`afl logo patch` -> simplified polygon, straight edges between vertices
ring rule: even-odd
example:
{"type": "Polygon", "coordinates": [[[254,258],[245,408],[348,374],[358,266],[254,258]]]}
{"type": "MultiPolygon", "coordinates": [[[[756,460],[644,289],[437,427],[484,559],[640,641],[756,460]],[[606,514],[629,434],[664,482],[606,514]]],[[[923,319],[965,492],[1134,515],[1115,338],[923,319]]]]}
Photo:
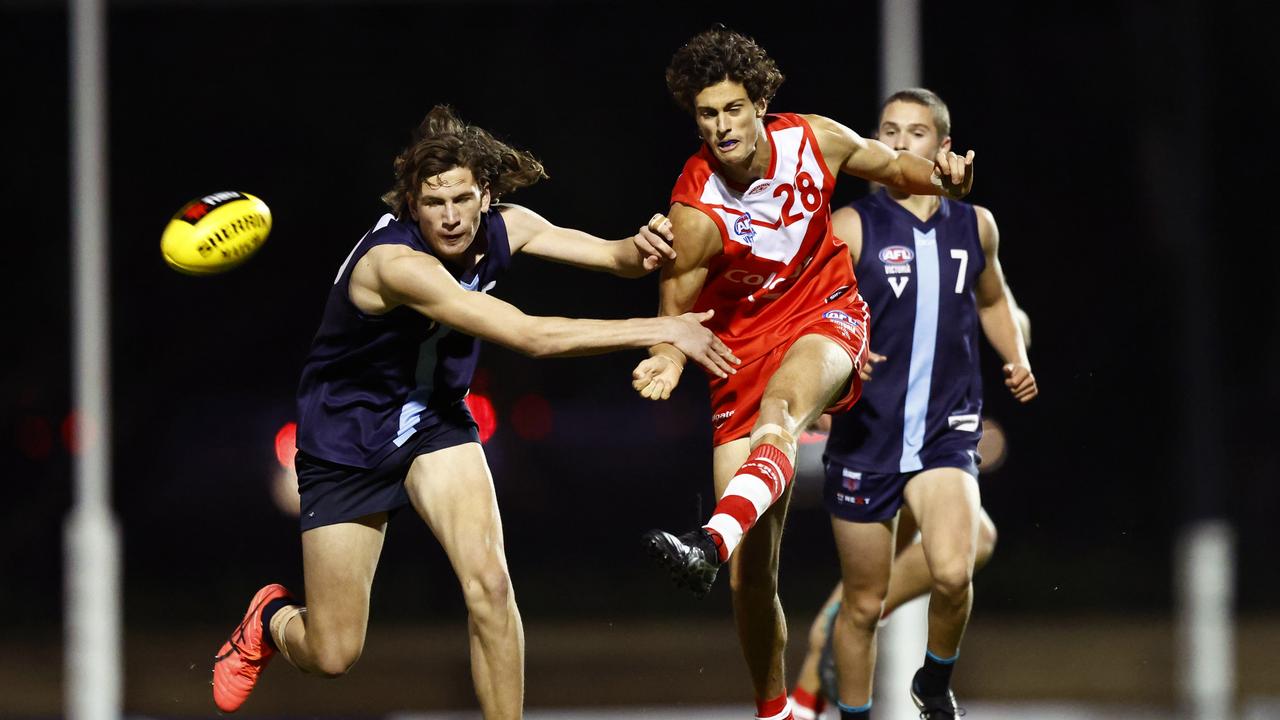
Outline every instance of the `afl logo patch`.
{"type": "Polygon", "coordinates": [[[879,254],[879,260],[886,265],[905,265],[910,263],[914,258],[914,252],[909,248],[904,246],[896,245],[887,247],[881,250],[879,254]]]}
{"type": "Polygon", "coordinates": [[[841,334],[848,339],[854,337],[863,337],[863,332],[860,321],[856,320],[846,313],[839,310],[832,310],[823,313],[822,317],[826,320],[834,324],[841,334]]]}
{"type": "Polygon", "coordinates": [[[736,235],[746,243],[750,243],[754,240],[755,232],[751,222],[751,217],[749,213],[744,213],[734,222],[734,231],[736,235]]]}

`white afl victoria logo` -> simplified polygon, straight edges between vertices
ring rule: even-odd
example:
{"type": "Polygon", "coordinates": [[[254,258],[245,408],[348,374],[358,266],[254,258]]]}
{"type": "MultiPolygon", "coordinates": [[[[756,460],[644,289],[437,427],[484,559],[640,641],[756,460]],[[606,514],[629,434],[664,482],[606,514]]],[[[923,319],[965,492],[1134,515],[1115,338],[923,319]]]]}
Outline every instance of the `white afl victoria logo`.
{"type": "Polygon", "coordinates": [[[887,265],[904,265],[910,263],[914,258],[914,252],[909,248],[904,246],[897,245],[887,247],[881,250],[879,254],[879,258],[881,262],[887,265]]]}

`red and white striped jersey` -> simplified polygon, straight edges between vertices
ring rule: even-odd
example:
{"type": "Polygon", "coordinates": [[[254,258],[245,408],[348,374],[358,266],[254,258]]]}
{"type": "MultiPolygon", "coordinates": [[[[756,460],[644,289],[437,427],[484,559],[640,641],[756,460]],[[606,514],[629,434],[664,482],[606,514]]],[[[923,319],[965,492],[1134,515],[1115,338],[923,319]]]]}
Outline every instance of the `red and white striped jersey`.
{"type": "Polygon", "coordinates": [[[830,200],[836,182],[826,164],[811,126],[797,114],[772,114],[765,117],[765,132],[772,149],[771,164],[766,175],[745,188],[717,172],[719,163],[705,145],[688,160],[673,189],[671,201],[693,207],[708,215],[719,228],[725,250],[711,259],[707,277],[693,309],[717,311],[707,324],[746,364],[790,337],[795,324],[837,297],[858,291],[846,245],[832,234],[830,200]]]}

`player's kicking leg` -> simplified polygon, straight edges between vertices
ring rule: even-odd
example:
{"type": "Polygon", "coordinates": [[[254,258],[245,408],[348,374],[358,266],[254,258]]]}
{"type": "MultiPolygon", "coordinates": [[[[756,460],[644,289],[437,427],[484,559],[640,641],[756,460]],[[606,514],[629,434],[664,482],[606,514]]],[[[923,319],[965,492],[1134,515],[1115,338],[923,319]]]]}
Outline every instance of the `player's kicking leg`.
{"type": "Polygon", "coordinates": [[[917,474],[906,486],[905,499],[919,523],[922,550],[932,578],[932,591],[930,599],[928,645],[924,663],[913,679],[911,693],[924,718],[935,720],[955,718],[958,712],[950,680],[972,605],[972,578],[977,550],[981,508],[977,480],[972,474],[957,468],[934,468],[917,474]]]}
{"type": "Polygon", "coordinates": [[[359,657],[364,644],[372,579],[383,542],[387,514],[379,513],[357,521],[324,526],[308,530],[302,534],[304,573],[309,605],[305,608],[280,585],[267,585],[255,595],[244,618],[214,659],[213,693],[216,706],[224,712],[234,712],[245,702],[266,665],[278,651],[302,671],[333,678],[344,674],[359,657]]]}
{"type": "MultiPolygon", "coordinates": [[[[796,451],[796,435],[847,391],[854,365],[850,352],[827,336],[802,335],[788,350],[766,385],[750,438],[717,446],[715,456],[716,486],[719,500],[706,527],[678,538],[655,530],[647,536],[650,546],[661,555],[677,580],[690,578],[687,568],[701,564],[715,570],[741,549],[732,567],[735,617],[742,646],[755,687],[759,718],[789,718],[782,653],[786,643],[786,623],[777,593],[777,559],[786,504],[776,502],[789,494],[796,451]]],[[[696,594],[705,593],[715,576],[713,571],[703,585],[693,587],[696,594]]]]}
{"type": "Polygon", "coordinates": [[[732,555],[747,531],[788,488],[794,473],[797,435],[828,407],[846,395],[855,379],[853,355],[861,353],[846,347],[827,336],[818,333],[801,335],[787,350],[775,372],[769,378],[760,401],[758,414],[749,438],[749,453],[722,491],[709,522],[700,529],[677,536],[656,529],[645,534],[645,541],[651,555],[668,568],[674,581],[700,597],[710,589],[720,566],[732,555]]]}
{"type": "Polygon", "coordinates": [[[524,685],[524,634],[506,562],[501,522],[492,479],[480,444],[466,443],[418,457],[411,468],[405,486],[414,505],[447,553],[459,581],[468,607],[472,676],[484,719],[489,720],[513,720],[521,717],[524,685]]]}

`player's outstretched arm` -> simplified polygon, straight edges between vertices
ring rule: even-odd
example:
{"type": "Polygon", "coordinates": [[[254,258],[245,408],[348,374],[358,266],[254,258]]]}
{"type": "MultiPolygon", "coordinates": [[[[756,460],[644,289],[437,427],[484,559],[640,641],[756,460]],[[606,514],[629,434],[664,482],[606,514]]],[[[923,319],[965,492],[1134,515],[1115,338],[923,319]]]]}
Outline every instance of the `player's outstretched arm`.
{"type": "Polygon", "coordinates": [[[389,245],[374,247],[361,260],[352,274],[352,300],[363,310],[382,314],[403,304],[440,323],[482,339],[494,342],[534,357],[589,355],[629,348],[643,348],[667,341],[720,377],[733,372],[734,354],[701,323],[711,318],[711,313],[686,313],[678,316],[619,320],[576,319],[527,315],[512,305],[484,293],[463,290],[436,258],[403,246],[389,245]]]}
{"type": "MultiPolygon", "coordinates": [[[[660,285],[659,315],[672,316],[687,312],[693,305],[705,281],[710,258],[723,250],[718,230],[710,219],[700,211],[677,203],[669,212],[672,229],[679,252],[673,262],[664,265],[660,285]]],[[[685,363],[685,355],[669,344],[660,344],[650,348],[650,358],[641,362],[633,371],[633,386],[645,399],[666,400],[679,382],[685,363]]]]}
{"type": "Polygon", "coordinates": [[[586,269],[609,272],[624,277],[641,277],[675,257],[675,252],[671,246],[672,237],[670,226],[660,214],[653,216],[648,225],[639,228],[635,236],[621,240],[609,241],[578,230],[556,226],[529,209],[517,205],[503,204],[498,207],[506,224],[512,253],[523,252],[546,259],[586,269]]]}
{"type": "Polygon", "coordinates": [[[1005,280],[998,256],[999,234],[993,215],[985,208],[975,206],[979,234],[987,264],[978,278],[975,291],[980,321],[987,339],[1004,361],[1005,384],[1019,401],[1025,403],[1038,396],[1038,387],[1029,362],[1026,339],[1019,315],[1026,317],[1016,304],[1005,280]]]}
{"type": "Polygon", "coordinates": [[[876,140],[862,137],[848,127],[822,116],[808,115],[806,118],[813,130],[833,175],[838,171],[853,175],[913,194],[945,195],[957,200],[967,195],[972,186],[974,150],[962,156],[950,151],[940,150],[932,161],[906,151],[897,151],[876,140]]]}

